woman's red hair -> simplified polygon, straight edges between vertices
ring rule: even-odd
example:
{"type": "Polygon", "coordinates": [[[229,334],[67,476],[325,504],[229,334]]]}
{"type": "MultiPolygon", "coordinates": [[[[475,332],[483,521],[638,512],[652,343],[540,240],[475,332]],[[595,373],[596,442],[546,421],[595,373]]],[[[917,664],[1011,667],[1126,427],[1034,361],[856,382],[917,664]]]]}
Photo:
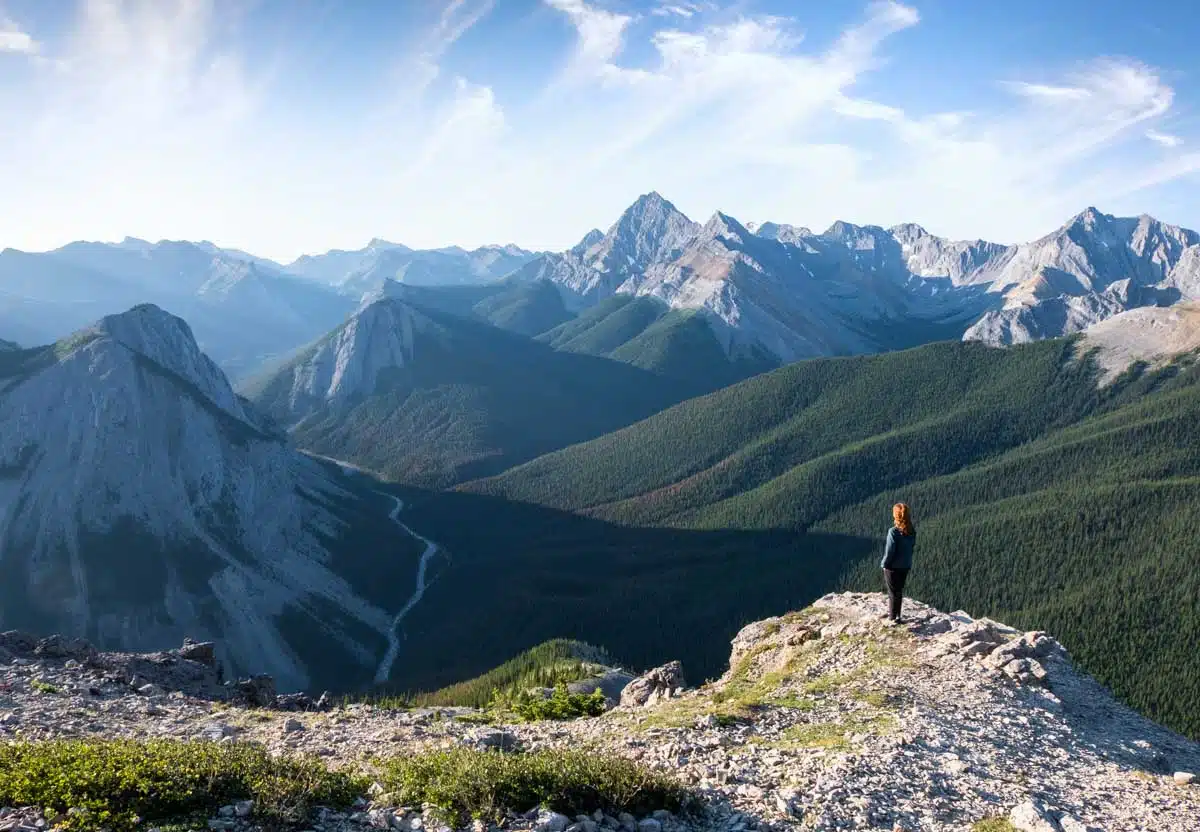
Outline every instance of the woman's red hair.
{"type": "Polygon", "coordinates": [[[894,505],[892,510],[894,523],[895,527],[899,529],[902,534],[909,535],[913,534],[913,526],[909,506],[905,503],[900,502],[894,505]]]}

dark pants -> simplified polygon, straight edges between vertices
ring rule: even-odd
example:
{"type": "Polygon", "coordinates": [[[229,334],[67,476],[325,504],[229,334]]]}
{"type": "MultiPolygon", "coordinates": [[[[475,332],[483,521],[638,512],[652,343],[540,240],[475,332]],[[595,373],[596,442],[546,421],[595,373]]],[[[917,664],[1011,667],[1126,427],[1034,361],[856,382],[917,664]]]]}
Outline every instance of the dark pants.
{"type": "Polygon", "coordinates": [[[890,598],[890,616],[893,620],[901,618],[904,587],[909,573],[909,569],[890,569],[884,568],[884,576],[886,585],[890,598]]]}

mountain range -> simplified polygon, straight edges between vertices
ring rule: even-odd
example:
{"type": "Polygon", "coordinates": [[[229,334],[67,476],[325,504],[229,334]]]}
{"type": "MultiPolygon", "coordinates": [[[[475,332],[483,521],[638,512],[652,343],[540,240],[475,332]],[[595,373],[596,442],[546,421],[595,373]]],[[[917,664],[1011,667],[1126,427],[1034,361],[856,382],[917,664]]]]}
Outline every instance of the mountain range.
{"type": "Polygon", "coordinates": [[[971,605],[1026,626],[1054,626],[1086,668],[1147,714],[1200,737],[1195,574],[1183,554],[1200,529],[1193,493],[1200,466],[1195,447],[1200,236],[1146,217],[1119,219],[1088,209],[1042,239],[1018,246],[942,240],[911,224],[886,229],[838,222],[822,233],[775,223],[745,225],[721,212],[699,225],[654,192],[564,253],[535,253],[512,247],[418,251],[385,241],[281,264],[201,242],[75,243],[47,253],[0,252],[0,623],[87,636],[106,648],[145,650],[189,636],[219,640],[229,671],[266,670],[287,687],[355,688],[379,677],[398,687],[431,688],[474,674],[548,637],[601,643],[642,666],[677,656],[703,674],[718,668],[722,643],[743,623],[841,587],[873,583],[879,526],[897,498],[913,504],[922,527],[922,564],[913,588],[944,608],[971,605]]]}
{"type": "Polygon", "coordinates": [[[656,192],[642,196],[603,236],[594,231],[569,252],[542,255],[517,271],[513,279],[545,279],[560,287],[572,308],[587,308],[617,295],[656,299],[671,309],[700,311],[726,355],[768,356],[778,363],[829,355],[868,353],[951,336],[1000,345],[1070,334],[1122,311],[1200,297],[1200,235],[1150,218],[1115,218],[1090,207],[1044,238],[1020,245],[942,239],[911,223],[887,229],[836,222],[822,233],[769,222],[750,227],[719,211],[702,225],[692,222],[656,192]]]}
{"type": "Polygon", "coordinates": [[[206,242],[73,243],[48,253],[0,252],[0,329],[9,340],[32,345],[56,340],[106,314],[150,301],[190,320],[201,346],[236,379],[249,378],[289,357],[342,323],[364,300],[392,282],[426,290],[423,303],[473,317],[568,350],[610,357],[689,379],[700,392],[791,361],[822,356],[870,353],[959,337],[999,345],[1070,334],[1131,308],[1162,306],[1200,297],[1200,234],[1147,217],[1117,218],[1089,208],[1041,239],[1019,245],[946,240],[910,223],[888,228],[837,221],[823,232],[772,222],[744,224],[720,211],[703,224],[692,221],[656,192],[639,197],[606,232],[592,230],[567,252],[537,253],[513,245],[421,250],[375,238],[364,249],[303,256],[286,265],[206,242]],[[702,383],[687,356],[704,354],[702,383]]]}
{"type": "Polygon", "coordinates": [[[386,280],[418,286],[443,286],[474,285],[499,279],[534,258],[535,254],[513,245],[482,247],[469,251],[456,246],[430,250],[417,250],[376,238],[363,250],[353,251],[334,250],[321,255],[303,256],[282,268],[287,272],[332,286],[342,293],[356,297],[376,289],[386,280]]]}

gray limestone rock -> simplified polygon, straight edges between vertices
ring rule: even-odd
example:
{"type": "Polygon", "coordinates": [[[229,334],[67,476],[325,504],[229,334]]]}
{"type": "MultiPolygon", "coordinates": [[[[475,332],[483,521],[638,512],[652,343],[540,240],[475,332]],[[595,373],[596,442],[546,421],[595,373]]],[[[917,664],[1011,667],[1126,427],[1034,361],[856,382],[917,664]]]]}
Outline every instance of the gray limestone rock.
{"type": "Polygon", "coordinates": [[[652,701],[669,696],[686,687],[680,662],[674,661],[654,669],[628,683],[621,692],[620,703],[622,707],[641,707],[652,701]]]}

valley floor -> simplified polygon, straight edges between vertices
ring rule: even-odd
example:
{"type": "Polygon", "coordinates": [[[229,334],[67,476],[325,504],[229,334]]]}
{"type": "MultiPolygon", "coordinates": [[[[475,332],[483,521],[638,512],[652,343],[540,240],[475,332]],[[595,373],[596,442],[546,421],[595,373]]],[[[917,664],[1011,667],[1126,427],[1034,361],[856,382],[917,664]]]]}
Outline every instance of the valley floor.
{"type": "MultiPolygon", "coordinates": [[[[734,641],[730,672],[699,689],[663,695],[645,706],[624,705],[590,720],[482,726],[483,713],[461,709],[388,710],[361,704],[318,713],[291,713],[238,707],[179,694],[136,695],[127,684],[71,661],[18,659],[0,669],[0,741],[80,737],[203,738],[261,743],[274,751],[309,752],[339,767],[420,748],[515,743],[528,750],[547,748],[601,749],[674,773],[704,796],[713,811],[703,825],[732,832],[753,829],[969,830],[983,820],[1011,817],[1015,825],[977,828],[1049,831],[1194,832],[1200,827],[1200,786],[1179,783],[1174,773],[1200,771],[1200,745],[1156,725],[1116,702],[1102,687],[1076,670],[1055,640],[908,601],[906,624],[894,627],[879,619],[884,600],[875,594],[828,595],[806,610],[748,625],[734,641]]],[[[397,807],[377,806],[344,823],[414,829],[397,807]]]]}

